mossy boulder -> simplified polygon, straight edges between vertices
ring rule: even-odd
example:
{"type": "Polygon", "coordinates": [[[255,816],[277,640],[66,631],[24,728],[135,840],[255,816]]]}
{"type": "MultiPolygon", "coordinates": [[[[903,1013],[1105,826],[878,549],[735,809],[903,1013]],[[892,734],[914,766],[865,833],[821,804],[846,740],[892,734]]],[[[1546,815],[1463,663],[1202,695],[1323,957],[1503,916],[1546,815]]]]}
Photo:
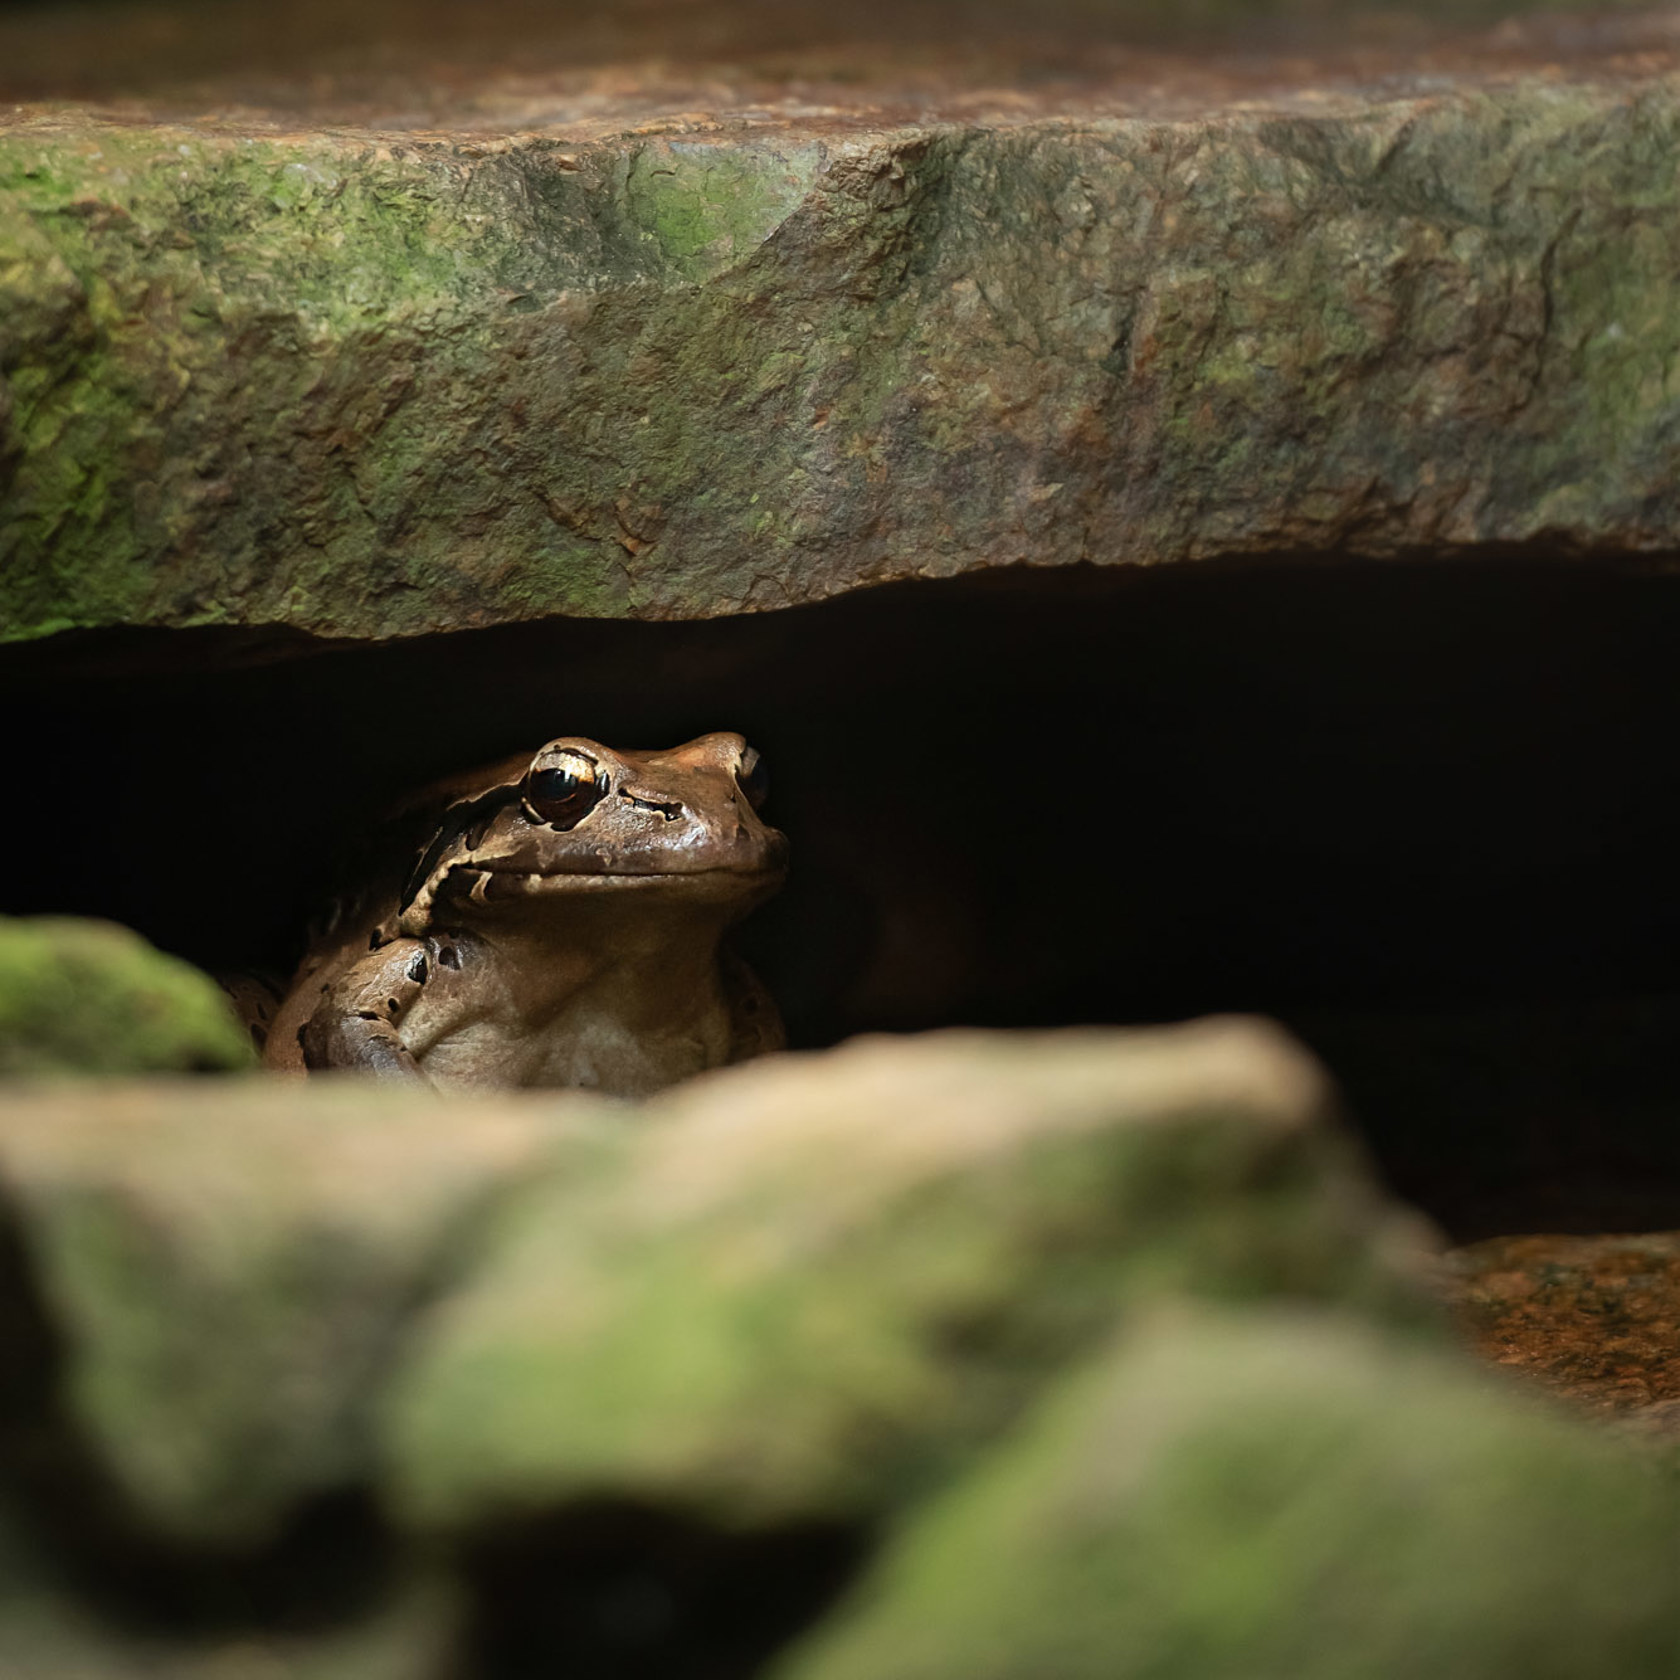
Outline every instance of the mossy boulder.
{"type": "Polygon", "coordinates": [[[66,1073],[104,1074],[237,1069],[253,1064],[251,1043],[221,988],[193,966],[156,950],[138,935],[110,923],[68,918],[0,919],[0,1077],[66,1073]]]}
{"type": "Polygon", "coordinates": [[[1390,1320],[1431,1316],[1405,1260],[1413,1226],[1370,1188],[1348,1140],[1324,1121],[1325,1094],[1314,1067],[1269,1029],[1235,1020],[1140,1032],[936,1036],[770,1060],[698,1082],[638,1108],[567,1094],[459,1098],[323,1078],[34,1093],[0,1107],[0,1167],[21,1249],[64,1348],[67,1416],[143,1524],[181,1539],[247,1543],[275,1533],[308,1497],[377,1478],[404,1527],[460,1533],[605,1492],[731,1524],[871,1516],[936,1483],[981,1448],[1046,1379],[1142,1300],[1183,1290],[1233,1299],[1281,1292],[1349,1301],[1390,1320]]]}
{"type": "Polygon", "coordinates": [[[1504,1389],[1457,1346],[1426,1286],[1419,1223],[1373,1187],[1312,1063],[1273,1028],[1224,1019],[1165,1029],[887,1038],[718,1072],[639,1106],[562,1093],[442,1095],[341,1078],[64,1084],[12,1092],[0,1107],[0,1315],[11,1363],[0,1391],[0,1483],[22,1501],[0,1509],[0,1667],[46,1676],[218,1680],[244,1672],[318,1680],[582,1671],[611,1656],[656,1672],[774,1651],[785,1680],[1125,1680],[1342,1680],[1666,1680],[1680,1630],[1671,1583],[1676,1511],[1655,1457],[1504,1389]],[[142,1562],[163,1592],[143,1640],[125,1633],[104,1595],[142,1562]]]}
{"type": "Polygon", "coordinates": [[[15,1094],[0,1104],[0,1170],[15,1238],[62,1355],[64,1422],[91,1455],[132,1524],[175,1542],[248,1546],[273,1538],[293,1511],[312,1497],[366,1481],[371,1454],[367,1408],[426,1300],[449,1287],[495,1202],[560,1157],[586,1163],[596,1149],[588,1102],[451,1104],[424,1091],[386,1090],[356,1081],[273,1079],[67,1088],[15,1094]]]}
{"type": "Polygon", "coordinates": [[[1680,1527],[1671,1483],[1655,1466],[1440,1353],[1339,1314],[1266,1304],[1241,1311],[1175,1308],[1119,1342],[1042,1402],[972,1476],[919,1511],[829,1627],[775,1670],[778,1680],[1388,1680],[1668,1680],[1680,1655],[1680,1597],[1673,1588],[1680,1527]]]}
{"type": "Polygon", "coordinates": [[[865,1041],[819,1056],[781,1058],[697,1082],[650,1105],[615,1175],[554,1178],[498,1218],[471,1282],[435,1309],[387,1396],[384,1436],[392,1499],[407,1523],[458,1531],[596,1496],[671,1505],[730,1527],[814,1520],[867,1521],[918,1496],[968,1459],[1062,1366],[1148,1299],[1179,1292],[1234,1300],[1283,1294],[1339,1300],[1397,1322],[1429,1317],[1403,1255],[1414,1226],[1372,1191],[1346,1138],[1327,1123],[1318,1074],[1279,1034],[1233,1019],[1170,1029],[1015,1036],[957,1033],[865,1041]]]}

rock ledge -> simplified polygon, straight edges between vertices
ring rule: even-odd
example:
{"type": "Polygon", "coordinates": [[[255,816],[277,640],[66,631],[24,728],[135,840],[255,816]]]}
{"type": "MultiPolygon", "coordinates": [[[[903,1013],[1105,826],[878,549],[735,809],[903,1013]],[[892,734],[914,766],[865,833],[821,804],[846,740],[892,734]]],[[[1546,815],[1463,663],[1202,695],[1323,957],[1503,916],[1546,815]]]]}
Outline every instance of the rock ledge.
{"type": "Polygon", "coordinates": [[[551,615],[689,617],[782,607],[881,581],[1019,564],[1142,564],[1262,554],[1353,556],[1527,551],[1659,556],[1679,550],[1680,57],[1671,23],[1634,20],[1585,49],[1533,31],[1431,57],[1248,67],[1222,79],[1197,65],[1141,54],[1023,91],[922,65],[900,85],[837,86],[759,67],[709,78],[485,77],[416,112],[388,103],[19,108],[0,125],[0,633],[15,639],[92,625],[282,625],[329,637],[387,637],[551,615]]]}

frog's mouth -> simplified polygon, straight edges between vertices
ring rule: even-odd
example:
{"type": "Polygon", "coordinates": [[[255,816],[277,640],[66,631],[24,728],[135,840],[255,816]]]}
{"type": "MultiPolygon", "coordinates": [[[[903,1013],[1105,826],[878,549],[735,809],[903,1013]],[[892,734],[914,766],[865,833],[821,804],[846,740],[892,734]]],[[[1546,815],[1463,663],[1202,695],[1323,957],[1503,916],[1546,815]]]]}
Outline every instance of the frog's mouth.
{"type": "Polygon", "coordinates": [[[688,891],[703,895],[777,881],[785,874],[785,865],[778,859],[750,865],[715,865],[704,868],[631,870],[621,869],[534,871],[461,864],[449,871],[448,888],[480,904],[511,901],[540,895],[627,891],[688,891]]]}
{"type": "Polygon", "coordinates": [[[597,868],[538,871],[485,864],[455,864],[430,886],[405,902],[397,925],[412,935],[425,931],[434,905],[454,905],[458,914],[469,906],[487,910],[524,906],[529,909],[542,902],[551,907],[641,898],[689,902],[698,908],[709,906],[739,915],[774,892],[786,874],[784,857],[774,854],[767,860],[734,865],[720,864],[702,868],[647,870],[597,868]]]}

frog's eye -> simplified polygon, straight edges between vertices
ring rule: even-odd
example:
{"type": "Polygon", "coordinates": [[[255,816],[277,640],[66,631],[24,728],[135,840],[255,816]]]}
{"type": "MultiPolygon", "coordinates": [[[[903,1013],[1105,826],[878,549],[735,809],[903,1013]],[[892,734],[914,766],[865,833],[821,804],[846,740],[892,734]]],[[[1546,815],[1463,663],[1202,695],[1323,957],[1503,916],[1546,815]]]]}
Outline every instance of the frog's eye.
{"type": "Polygon", "coordinates": [[[562,830],[575,826],[608,793],[608,779],[595,763],[579,754],[568,754],[556,763],[533,769],[525,779],[524,802],[528,813],[534,820],[562,830]]]}
{"type": "Polygon", "coordinates": [[[747,747],[736,770],[736,780],[741,790],[755,811],[762,810],[769,793],[769,781],[767,768],[760,754],[754,749],[747,747]]]}

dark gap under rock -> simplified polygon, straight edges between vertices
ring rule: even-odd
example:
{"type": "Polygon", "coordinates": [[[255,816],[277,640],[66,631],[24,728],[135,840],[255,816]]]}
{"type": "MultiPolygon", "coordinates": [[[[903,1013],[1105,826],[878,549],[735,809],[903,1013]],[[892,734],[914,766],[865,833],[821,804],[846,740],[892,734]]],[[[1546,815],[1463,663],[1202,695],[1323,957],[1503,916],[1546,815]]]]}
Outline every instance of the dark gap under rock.
{"type": "Polygon", "coordinates": [[[843,1524],[820,1523],[733,1535],[674,1513],[616,1502],[602,1502],[499,1529],[466,1556],[472,1611],[450,1680],[732,1680],[751,1680],[775,1651],[817,1620],[856,1575],[868,1551],[868,1536],[843,1524]]]}
{"type": "Polygon", "coordinates": [[[769,815],[792,836],[795,871],[783,896],[752,918],[741,943],[783,1005],[795,1044],[822,1045],[862,1030],[1160,1020],[1219,1010],[1258,1010],[1295,1023],[1336,1069],[1392,1182],[1466,1237],[1510,1229],[1680,1224],[1680,1138],[1668,1049],[1680,917],[1680,776],[1672,746],[1680,721],[1680,582],[1658,563],[1515,556],[1334,566],[1270,560],[1153,570],[1022,570],[864,591],[818,606],[710,622],[559,621],[336,649],[271,632],[88,633],[0,651],[0,689],[12,711],[15,810],[6,838],[4,909],[109,915],[211,968],[288,968],[307,917],[332,888],[334,855],[383,805],[436,774],[576,732],[626,746],[669,745],[710,728],[738,728],[765,753],[775,785],[769,815]]]}

